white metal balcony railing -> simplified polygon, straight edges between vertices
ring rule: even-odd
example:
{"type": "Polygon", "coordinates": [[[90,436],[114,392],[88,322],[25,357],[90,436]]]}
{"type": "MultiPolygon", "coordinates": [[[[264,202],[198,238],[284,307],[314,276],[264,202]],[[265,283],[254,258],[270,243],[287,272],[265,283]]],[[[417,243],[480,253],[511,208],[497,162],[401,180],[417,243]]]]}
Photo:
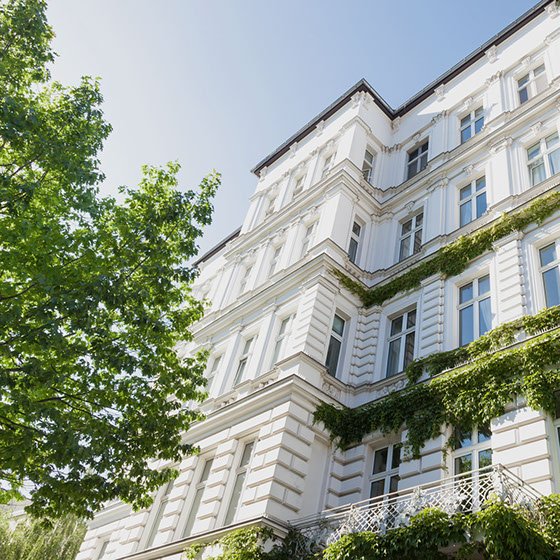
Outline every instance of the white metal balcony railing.
{"type": "Polygon", "coordinates": [[[329,510],[291,522],[291,526],[300,532],[302,537],[299,541],[299,546],[306,548],[306,552],[324,548],[346,534],[367,531],[382,533],[394,528],[408,525],[412,517],[424,509],[431,507],[438,508],[450,515],[458,513],[469,513],[479,511],[486,500],[494,497],[508,504],[517,504],[529,508],[542,495],[502,465],[493,465],[476,471],[472,471],[431,483],[422,485],[329,510]]]}

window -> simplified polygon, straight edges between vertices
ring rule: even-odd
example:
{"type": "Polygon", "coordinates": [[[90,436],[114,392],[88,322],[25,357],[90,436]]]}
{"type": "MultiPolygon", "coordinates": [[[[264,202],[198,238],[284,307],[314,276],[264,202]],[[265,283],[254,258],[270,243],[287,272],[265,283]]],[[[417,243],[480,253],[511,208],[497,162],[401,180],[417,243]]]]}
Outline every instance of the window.
{"type": "Polygon", "coordinates": [[[543,64],[533,69],[517,80],[517,87],[519,100],[520,104],[523,104],[546,89],[547,83],[544,63],[543,64]]]}
{"type": "Polygon", "coordinates": [[[248,281],[253,268],[252,265],[247,265],[243,271],[243,275],[241,279],[240,284],[239,294],[243,294],[246,290],[248,281]]]}
{"type": "Polygon", "coordinates": [[[225,518],[225,525],[229,525],[234,521],[241,504],[242,493],[252,453],[254,445],[254,441],[250,443],[246,444],[238,467],[236,471],[236,476],[232,494],[225,518]]]}
{"type": "Polygon", "coordinates": [[[207,380],[206,389],[208,393],[210,393],[213,383],[217,373],[218,373],[222,358],[222,355],[218,355],[214,360],[211,368],[207,376],[207,380]]]}
{"type": "Polygon", "coordinates": [[[169,481],[166,485],[164,489],[163,493],[157,505],[156,511],[146,543],[146,549],[152,546],[159,529],[168,500],[169,495],[173,487],[174,481],[169,481]]]}
{"type": "Polygon", "coordinates": [[[459,193],[460,205],[460,225],[461,227],[480,217],[486,212],[487,206],[486,183],[485,176],[473,181],[468,185],[460,189],[459,193]]]}
{"type": "Polygon", "coordinates": [[[192,504],[187,522],[183,531],[182,538],[190,536],[193,527],[199,510],[206,484],[210,474],[213,462],[213,459],[209,459],[205,463],[198,483],[196,487],[195,495],[192,501],[192,504]]]}
{"type": "Polygon", "coordinates": [[[351,262],[355,264],[358,254],[359,243],[362,226],[358,222],[354,221],[353,223],[351,235],[348,250],[348,255],[351,262]]]}
{"type": "Polygon", "coordinates": [[[304,236],[302,243],[301,258],[302,258],[307,254],[313,238],[316,226],[316,222],[311,225],[307,227],[304,236]]]}
{"type": "Polygon", "coordinates": [[[428,141],[426,140],[423,144],[408,153],[407,176],[407,180],[413,177],[424,169],[426,168],[428,159],[428,141]]]}
{"type": "Polygon", "coordinates": [[[271,276],[275,273],[278,263],[281,252],[281,246],[273,247],[273,251],[270,262],[268,274],[269,278],[271,276]]]}
{"type": "Polygon", "coordinates": [[[492,465],[491,434],[490,426],[482,426],[473,430],[469,430],[455,429],[455,436],[454,461],[454,474],[457,475],[486,467],[492,465]]]}
{"type": "Polygon", "coordinates": [[[552,176],[560,171],[560,146],[558,132],[542,139],[536,144],[527,149],[528,166],[531,184],[533,186],[543,181],[547,178],[552,176]]]}
{"type": "Polygon", "coordinates": [[[403,371],[409,363],[414,359],[416,316],[416,309],[412,309],[391,320],[389,342],[386,377],[390,377],[403,371]]]}
{"type": "Polygon", "coordinates": [[[395,444],[375,450],[373,460],[372,473],[370,477],[370,498],[376,498],[397,491],[400,478],[398,473],[401,460],[402,444],[395,444]]]}
{"type": "Polygon", "coordinates": [[[423,213],[420,213],[401,224],[401,228],[399,250],[399,261],[419,252],[422,246],[422,237],[423,213]]]}
{"type": "Polygon", "coordinates": [[[107,551],[109,544],[109,542],[111,541],[108,540],[104,541],[97,556],[97,560],[102,560],[104,557],[107,551]]]}
{"type": "Polygon", "coordinates": [[[251,337],[245,341],[242,353],[239,359],[238,365],[234,381],[234,386],[241,382],[249,360],[252,347],[255,337],[251,337]]]}
{"type": "Polygon", "coordinates": [[[492,315],[490,293],[490,279],[489,275],[485,275],[464,285],[459,288],[459,338],[460,346],[466,345],[485,333],[491,328],[492,320],[492,315]]]}
{"type": "Polygon", "coordinates": [[[326,366],[329,374],[336,378],[336,376],[339,363],[344,334],[345,322],[339,315],[335,314],[332,327],[327,354],[326,362],[326,366]]]}
{"type": "Polygon", "coordinates": [[[271,193],[267,198],[267,205],[265,213],[265,217],[269,217],[271,215],[275,212],[276,198],[276,194],[271,193]]]}
{"type": "Polygon", "coordinates": [[[284,318],[281,322],[278,334],[276,340],[275,346],[273,354],[272,365],[276,364],[276,363],[286,355],[286,351],[288,347],[289,340],[290,338],[294,315],[284,318]]]}
{"type": "Polygon", "coordinates": [[[299,176],[295,181],[292,197],[296,197],[297,196],[301,193],[303,189],[306,176],[304,175],[299,176]]]}
{"type": "Polygon", "coordinates": [[[374,164],[375,156],[372,150],[366,149],[362,166],[362,174],[364,178],[367,182],[372,183],[373,179],[374,164]]]}
{"type": "Polygon", "coordinates": [[[324,162],[322,171],[321,178],[325,178],[330,171],[333,165],[334,161],[335,153],[332,153],[326,157],[324,162]]]}
{"type": "Polygon", "coordinates": [[[554,242],[540,249],[539,253],[540,261],[540,268],[543,280],[543,284],[545,293],[545,299],[547,307],[555,306],[560,304],[560,276],[558,267],[560,262],[557,256],[557,248],[554,242]]]}
{"type": "Polygon", "coordinates": [[[462,144],[481,131],[484,125],[484,111],[482,107],[478,108],[462,118],[460,122],[460,132],[461,142],[462,144]]]}

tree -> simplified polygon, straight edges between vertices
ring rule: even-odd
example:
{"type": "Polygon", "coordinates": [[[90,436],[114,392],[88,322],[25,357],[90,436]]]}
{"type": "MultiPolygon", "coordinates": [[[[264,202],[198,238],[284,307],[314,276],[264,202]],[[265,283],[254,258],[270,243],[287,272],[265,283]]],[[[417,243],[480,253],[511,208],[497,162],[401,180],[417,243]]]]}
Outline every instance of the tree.
{"type": "Polygon", "coordinates": [[[176,351],[178,342],[191,339],[190,326],[203,315],[203,304],[189,290],[197,271],[185,263],[197,252],[197,239],[211,219],[212,200],[221,179],[215,171],[203,180],[196,191],[179,189],[177,179],[179,165],[173,162],[162,168],[146,167],[137,189],[123,189],[121,202],[99,195],[98,186],[103,179],[97,156],[111,128],[103,117],[99,82],[86,77],[74,88],[51,82],[47,65],[54,59],[50,44],[53,34],[45,18],[46,3],[42,0],[0,0],[0,503],[28,494],[31,501],[25,510],[32,515],[58,518],[69,513],[88,518],[108,500],[121,499],[139,508],[149,505],[151,492],[177,474],[172,468],[158,469],[158,461],[177,462],[194,449],[184,441],[184,433],[200,414],[182,404],[204,398],[204,352],[181,360],[176,351]]]}
{"type": "Polygon", "coordinates": [[[0,559],[5,560],[74,560],[78,552],[86,530],[84,523],[71,516],[67,516],[62,519],[55,521],[52,527],[47,527],[41,522],[37,520],[27,520],[19,522],[15,527],[11,527],[11,520],[6,512],[0,512],[0,559]]]}

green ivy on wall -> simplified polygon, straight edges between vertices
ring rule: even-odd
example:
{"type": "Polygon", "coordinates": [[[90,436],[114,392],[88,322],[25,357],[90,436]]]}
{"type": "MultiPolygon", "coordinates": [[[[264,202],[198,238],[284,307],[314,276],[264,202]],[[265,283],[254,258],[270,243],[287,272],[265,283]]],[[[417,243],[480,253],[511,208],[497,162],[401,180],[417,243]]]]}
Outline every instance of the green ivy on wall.
{"type": "Polygon", "coordinates": [[[333,272],[347,289],[359,296],[364,306],[368,307],[381,304],[399,293],[417,288],[424,279],[436,274],[441,274],[445,277],[457,275],[464,271],[472,260],[491,250],[494,243],[512,233],[523,231],[532,223],[540,224],[560,208],[560,192],[552,192],[533,201],[527,208],[503,215],[494,223],[466,236],[461,236],[455,241],[441,248],[425,261],[410,269],[405,273],[384,284],[368,289],[362,284],[352,279],[343,272],[335,269],[333,272]]]}
{"type": "Polygon", "coordinates": [[[553,413],[555,408],[554,391],[560,389],[560,370],[556,369],[560,363],[560,307],[552,307],[532,316],[528,316],[503,324],[467,346],[448,352],[437,353],[412,362],[406,370],[410,381],[416,381],[425,369],[433,377],[424,383],[410,384],[403,390],[394,392],[383,398],[354,409],[341,408],[322,402],[314,413],[315,422],[322,422],[340,447],[345,449],[360,442],[366,435],[378,430],[384,433],[398,432],[402,427],[407,429],[407,444],[414,457],[418,456],[425,442],[440,435],[442,425],[460,426],[466,429],[489,422],[504,413],[507,405],[518,395],[523,396],[532,408],[553,413]],[[521,330],[534,337],[519,345],[502,348],[508,344],[512,344],[521,330]]]}

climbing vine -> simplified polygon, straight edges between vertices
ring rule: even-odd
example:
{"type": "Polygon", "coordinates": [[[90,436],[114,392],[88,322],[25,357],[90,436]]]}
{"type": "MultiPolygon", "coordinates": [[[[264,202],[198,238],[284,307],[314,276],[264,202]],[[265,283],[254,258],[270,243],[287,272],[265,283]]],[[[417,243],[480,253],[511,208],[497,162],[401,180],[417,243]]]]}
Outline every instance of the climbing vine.
{"type": "Polygon", "coordinates": [[[343,450],[361,441],[366,434],[379,430],[384,433],[398,432],[403,427],[407,429],[407,444],[413,456],[417,457],[425,442],[441,434],[441,425],[461,426],[466,429],[486,423],[505,412],[506,407],[516,395],[521,395],[532,408],[553,413],[555,408],[554,391],[560,389],[560,370],[556,369],[560,361],[560,307],[552,307],[532,316],[527,316],[499,326],[468,346],[448,352],[435,354],[411,363],[406,373],[413,382],[425,371],[432,377],[424,383],[410,384],[403,390],[394,392],[383,398],[354,409],[341,408],[322,402],[314,412],[314,419],[323,423],[343,450]],[[503,347],[514,342],[516,335],[522,330],[534,337],[517,346],[503,347]]]}
{"type": "Polygon", "coordinates": [[[453,242],[441,248],[425,261],[410,269],[405,273],[384,284],[368,289],[362,284],[348,277],[345,273],[335,269],[333,272],[339,279],[344,286],[359,297],[365,307],[381,304],[399,293],[417,288],[423,280],[435,274],[441,274],[445,277],[457,275],[464,271],[472,260],[492,249],[493,243],[514,232],[525,230],[532,223],[540,224],[560,208],[560,192],[553,192],[535,200],[526,208],[512,213],[504,214],[494,223],[466,236],[462,236],[453,242]]]}
{"type": "Polygon", "coordinates": [[[384,534],[369,532],[347,534],[322,550],[319,544],[305,541],[305,546],[294,546],[306,538],[293,529],[284,540],[279,541],[270,528],[254,527],[238,529],[213,542],[190,547],[184,552],[183,560],[196,560],[204,551],[211,554],[204,556],[205,560],[438,560],[447,558],[441,550],[452,546],[457,558],[466,559],[483,557],[489,560],[560,560],[560,495],[553,495],[540,499],[533,510],[505,504],[497,499],[488,501],[479,512],[450,515],[436,508],[426,508],[413,517],[408,525],[390,530],[384,534]]]}

